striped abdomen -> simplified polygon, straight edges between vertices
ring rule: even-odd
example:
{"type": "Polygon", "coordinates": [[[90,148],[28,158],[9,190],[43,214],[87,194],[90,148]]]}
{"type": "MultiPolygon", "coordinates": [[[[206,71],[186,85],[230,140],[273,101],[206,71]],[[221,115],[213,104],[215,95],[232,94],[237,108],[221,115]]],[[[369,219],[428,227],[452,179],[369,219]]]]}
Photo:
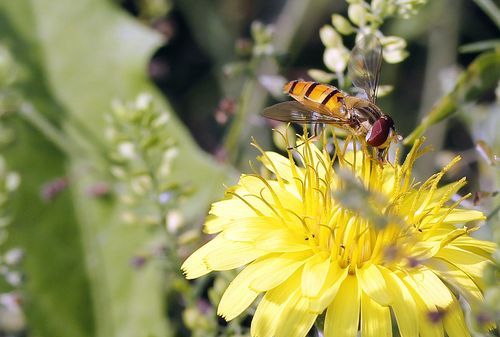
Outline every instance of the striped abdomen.
{"type": "Polygon", "coordinates": [[[337,88],[325,84],[309,81],[294,80],[287,83],[284,88],[284,92],[288,94],[296,100],[309,108],[314,110],[318,108],[318,106],[323,106],[333,115],[337,115],[341,114],[341,109],[342,104],[341,102],[344,96],[337,88]]]}

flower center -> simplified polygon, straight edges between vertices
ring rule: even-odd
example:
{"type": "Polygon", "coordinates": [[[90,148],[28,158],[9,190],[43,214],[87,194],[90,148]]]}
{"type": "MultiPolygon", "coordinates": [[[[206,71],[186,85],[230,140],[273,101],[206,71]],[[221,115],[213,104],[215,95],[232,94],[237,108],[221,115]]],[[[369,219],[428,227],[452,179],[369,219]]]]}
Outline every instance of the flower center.
{"type": "Polygon", "coordinates": [[[331,213],[329,217],[322,214],[316,217],[304,216],[303,220],[307,227],[305,231],[306,239],[313,250],[330,253],[332,261],[338,261],[340,267],[352,270],[363,267],[366,263],[373,263],[387,265],[401,263],[404,258],[410,256],[409,251],[416,238],[416,230],[412,228],[404,228],[399,224],[389,223],[383,228],[379,229],[373,224],[374,220],[362,217],[351,210],[340,207],[336,207],[332,212],[325,209],[326,213],[331,213]]]}

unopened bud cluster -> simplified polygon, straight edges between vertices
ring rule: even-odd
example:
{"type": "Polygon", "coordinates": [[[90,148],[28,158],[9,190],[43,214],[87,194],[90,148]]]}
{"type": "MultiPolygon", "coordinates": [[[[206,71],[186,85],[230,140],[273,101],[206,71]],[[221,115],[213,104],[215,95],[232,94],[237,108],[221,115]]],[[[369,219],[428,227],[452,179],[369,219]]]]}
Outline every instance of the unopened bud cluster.
{"type": "Polygon", "coordinates": [[[385,61],[389,63],[398,63],[405,59],[408,55],[406,49],[406,41],[400,37],[394,36],[384,36],[380,30],[384,20],[390,17],[396,17],[407,18],[415,14],[422,5],[426,3],[426,0],[402,1],[404,0],[374,0],[369,2],[362,0],[352,0],[347,2],[349,3],[347,18],[338,14],[332,14],[331,25],[324,25],[320,30],[320,37],[323,44],[326,48],[324,52],[323,59],[325,66],[333,73],[331,74],[314,69],[309,72],[309,75],[318,81],[323,82],[327,79],[331,81],[334,77],[343,78],[343,74],[346,69],[349,58],[349,51],[344,45],[342,36],[346,36],[356,34],[356,41],[368,34],[374,34],[379,38],[383,48],[383,56],[385,61]]]}
{"type": "Polygon", "coordinates": [[[258,21],[254,21],[251,25],[250,33],[251,37],[250,39],[245,38],[237,40],[235,46],[236,52],[243,60],[228,63],[224,65],[223,71],[226,76],[231,77],[255,71],[255,62],[264,58],[273,57],[277,57],[277,52],[273,42],[273,38],[275,30],[273,25],[266,25],[258,21]]]}
{"type": "Polygon", "coordinates": [[[110,153],[112,162],[111,173],[119,183],[117,187],[120,200],[128,206],[128,210],[123,214],[123,220],[128,223],[156,224],[165,222],[164,210],[170,208],[178,195],[178,189],[172,181],[170,177],[172,166],[178,153],[177,149],[166,127],[169,122],[170,114],[156,106],[152,97],[147,94],[141,94],[135,101],[127,103],[115,101],[107,118],[108,125],[106,131],[107,138],[112,147],[110,153]]]}
{"type": "Polygon", "coordinates": [[[10,289],[4,288],[5,292],[0,292],[0,331],[8,331],[15,334],[20,333],[26,329],[26,321],[22,306],[22,295],[19,291],[23,284],[24,278],[20,266],[24,256],[24,250],[18,247],[14,247],[8,246],[6,240],[9,234],[8,230],[11,223],[11,202],[13,194],[18,188],[20,181],[19,175],[15,172],[9,170],[3,157],[0,156],[0,276],[3,280],[3,283],[8,285],[10,289]]]}

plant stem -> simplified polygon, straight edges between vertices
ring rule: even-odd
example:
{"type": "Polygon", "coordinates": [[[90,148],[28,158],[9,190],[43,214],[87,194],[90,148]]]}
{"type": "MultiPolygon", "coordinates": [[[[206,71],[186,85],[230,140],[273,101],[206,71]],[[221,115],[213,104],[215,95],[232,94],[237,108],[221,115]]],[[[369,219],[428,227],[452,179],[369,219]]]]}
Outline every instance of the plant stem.
{"type": "Polygon", "coordinates": [[[474,0],[475,3],[489,16],[496,25],[499,29],[500,27],[500,10],[494,2],[490,0],[474,0]]]}
{"type": "MultiPolygon", "coordinates": [[[[167,212],[165,205],[162,204],[160,200],[160,195],[163,191],[160,190],[160,183],[153,164],[150,160],[148,153],[140,151],[140,158],[143,163],[152,183],[152,191],[155,205],[156,205],[158,213],[158,223],[164,234],[168,254],[167,257],[172,267],[171,270],[180,275],[180,267],[181,265],[178,254],[177,240],[175,236],[169,232],[166,222],[167,212]]],[[[140,135],[133,141],[135,148],[140,149],[140,135]]]]}
{"type": "MultiPolygon", "coordinates": [[[[243,157],[241,143],[248,143],[249,135],[257,133],[258,130],[252,129],[250,122],[252,115],[257,115],[263,108],[267,98],[267,92],[263,87],[258,85],[258,78],[260,74],[273,75],[278,73],[279,69],[278,64],[269,60],[262,60],[254,59],[250,69],[254,70],[244,84],[237,114],[226,135],[224,143],[230,162],[235,163],[239,157],[243,157]]],[[[275,24],[273,43],[277,53],[288,53],[291,45],[296,44],[298,35],[304,35],[304,31],[312,25],[303,26],[302,24],[305,20],[312,21],[324,14],[324,8],[329,4],[329,0],[292,0],[287,1],[275,24]]],[[[301,36],[304,41],[299,41],[299,43],[303,42],[310,36],[301,36]]]]}
{"type": "MultiPolygon", "coordinates": [[[[445,0],[440,2],[434,2],[434,15],[441,20],[434,20],[428,35],[429,43],[429,47],[427,53],[427,60],[420,113],[422,119],[428,112],[443,93],[437,74],[443,69],[450,67],[455,63],[458,37],[458,25],[461,7],[463,6],[463,1],[459,0],[445,0]]],[[[432,132],[428,132],[428,137],[427,141],[433,145],[436,150],[440,150],[442,147],[446,130],[446,123],[433,126],[432,132]]],[[[416,170],[423,176],[430,176],[434,170],[434,165],[429,165],[429,162],[434,163],[437,151],[427,156],[427,161],[420,161],[416,163],[416,170]]]]}
{"type": "Polygon", "coordinates": [[[63,133],[52,125],[42,114],[38,112],[32,104],[24,101],[19,109],[19,115],[37,129],[50,141],[62,151],[69,156],[73,155],[77,152],[74,144],[63,133]]]}
{"type": "Polygon", "coordinates": [[[24,102],[17,111],[21,117],[42,133],[47,139],[66,155],[69,157],[80,156],[83,154],[87,156],[93,155],[93,151],[97,152],[98,156],[93,156],[91,160],[94,165],[101,168],[106,167],[110,161],[109,157],[102,144],[98,142],[96,138],[89,132],[83,132],[84,138],[82,138],[89,142],[84,144],[78,142],[78,138],[71,137],[72,135],[62,131],[57,128],[45,117],[29,102],[24,102]],[[89,149],[89,145],[92,147],[89,149]]]}
{"type": "Polygon", "coordinates": [[[244,85],[240,100],[238,104],[238,109],[235,115],[235,117],[228,132],[224,142],[224,149],[227,151],[229,160],[234,163],[238,150],[240,135],[242,132],[244,124],[247,122],[250,108],[251,105],[249,104],[252,95],[255,89],[257,83],[255,78],[251,78],[246,81],[244,85]]]}

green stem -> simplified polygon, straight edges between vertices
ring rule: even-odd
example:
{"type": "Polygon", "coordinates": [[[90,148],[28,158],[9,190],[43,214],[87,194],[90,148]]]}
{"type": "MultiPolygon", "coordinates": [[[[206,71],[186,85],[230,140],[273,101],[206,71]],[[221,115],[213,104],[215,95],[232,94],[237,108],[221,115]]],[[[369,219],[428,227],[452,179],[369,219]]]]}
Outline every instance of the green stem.
{"type": "Polygon", "coordinates": [[[489,16],[496,25],[499,29],[500,27],[500,10],[494,2],[490,0],[474,0],[475,3],[489,16]]]}
{"type": "MultiPolygon", "coordinates": [[[[149,159],[148,154],[140,151],[140,158],[144,165],[149,176],[150,176],[152,184],[152,192],[154,197],[154,201],[158,211],[158,223],[164,233],[167,249],[167,258],[171,265],[171,270],[179,274],[180,276],[180,267],[181,265],[177,251],[178,251],[176,236],[169,232],[165,222],[167,215],[166,207],[161,202],[159,197],[162,192],[159,187],[160,183],[155,171],[154,166],[149,159]]],[[[133,140],[135,148],[140,149],[138,138],[133,140]]]]}
{"type": "Polygon", "coordinates": [[[242,132],[244,125],[247,122],[250,108],[251,106],[249,102],[256,86],[256,80],[257,79],[253,78],[246,81],[242,92],[240,100],[238,103],[238,109],[236,113],[233,121],[224,142],[224,149],[227,151],[229,159],[232,163],[236,160],[241,132],[242,132]]]}
{"type": "MultiPolygon", "coordinates": [[[[101,167],[107,167],[110,162],[109,156],[105,149],[105,147],[93,134],[90,130],[77,120],[73,119],[73,129],[81,133],[81,137],[73,138],[71,133],[61,131],[55,126],[29,102],[24,102],[17,111],[20,116],[43,134],[47,139],[68,156],[78,156],[84,153],[91,156],[95,151],[99,154],[92,159],[94,164],[99,163],[101,167]],[[88,141],[84,143],[78,142],[79,138],[88,141]]],[[[67,131],[72,129],[65,129],[67,131]]]]}
{"type": "Polygon", "coordinates": [[[19,111],[19,115],[37,129],[49,140],[61,150],[69,156],[74,155],[77,150],[75,146],[72,141],[65,136],[61,131],[56,128],[40,113],[39,113],[31,103],[26,102],[21,105],[19,111]]]}
{"type": "MultiPolygon", "coordinates": [[[[237,158],[245,156],[241,154],[249,148],[242,147],[242,142],[248,145],[248,136],[258,134],[258,130],[249,125],[249,121],[252,114],[258,114],[263,108],[268,96],[266,91],[263,87],[259,86],[257,78],[262,74],[270,75],[274,75],[278,73],[279,69],[278,65],[275,61],[267,59],[253,59],[250,65],[253,74],[245,81],[242,93],[237,114],[225,138],[224,143],[230,162],[235,163],[237,158]]],[[[283,53],[289,53],[293,43],[294,47],[292,52],[298,50],[301,44],[305,42],[313,32],[311,30],[314,25],[302,25],[306,21],[313,21],[317,18],[323,17],[325,8],[330,4],[330,0],[299,0],[297,1],[287,1],[275,24],[275,33],[273,37],[273,44],[278,54],[283,53]]],[[[314,34],[318,33],[314,30],[314,34]]]]}

